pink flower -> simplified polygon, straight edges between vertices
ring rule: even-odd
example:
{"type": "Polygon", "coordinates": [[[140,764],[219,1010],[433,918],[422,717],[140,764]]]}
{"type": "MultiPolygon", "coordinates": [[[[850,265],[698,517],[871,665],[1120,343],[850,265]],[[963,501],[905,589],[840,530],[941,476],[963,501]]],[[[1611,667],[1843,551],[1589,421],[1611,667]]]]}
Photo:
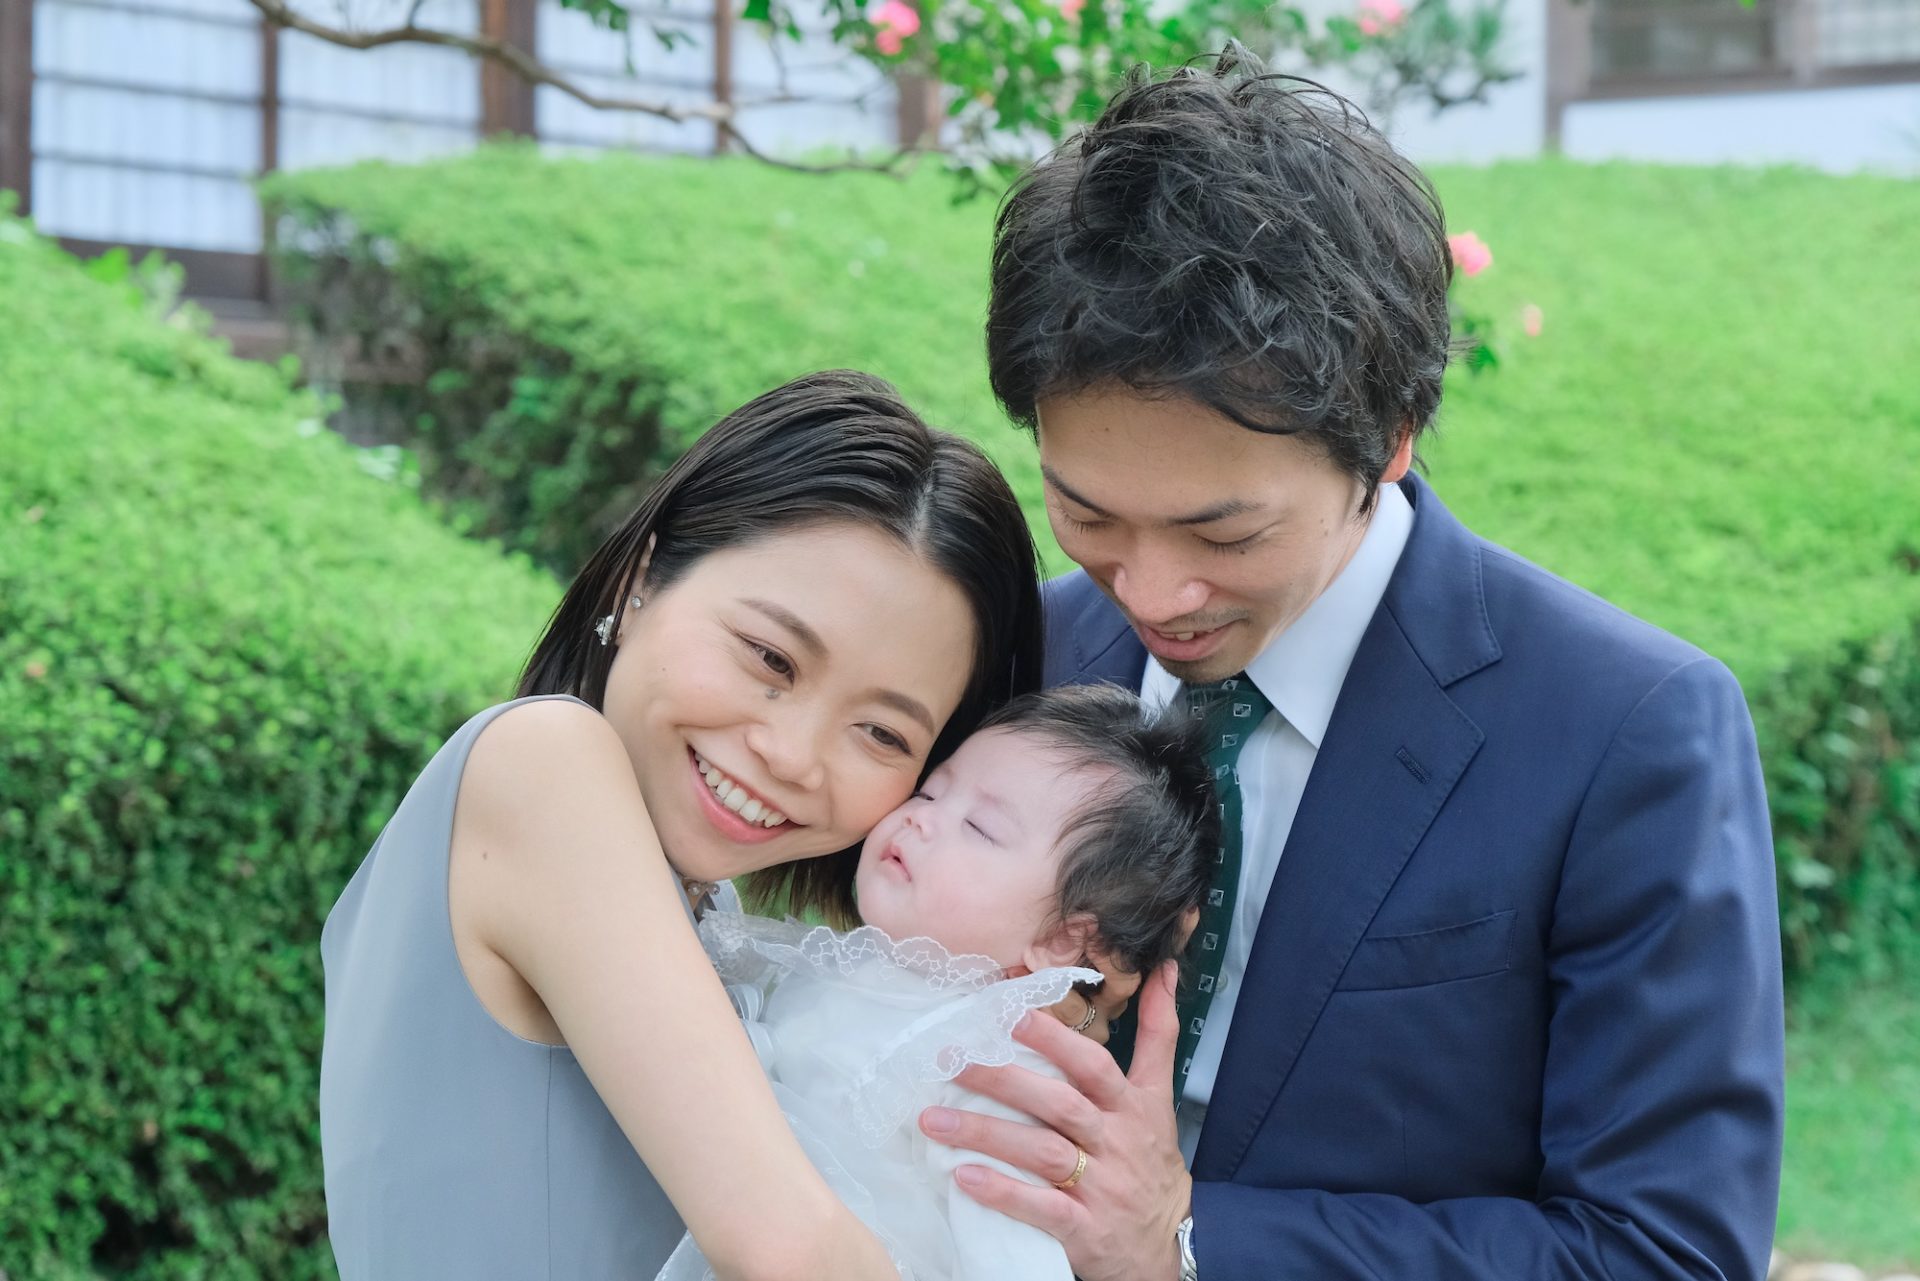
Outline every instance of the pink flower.
{"type": "Polygon", "coordinates": [[[1063,16],[1071,21],[1077,21],[1088,0],[1059,0],[1059,9],[1063,16]]]}
{"type": "Polygon", "coordinates": [[[1398,26],[1405,20],[1408,11],[1401,0],[1360,0],[1358,25],[1363,34],[1370,36],[1379,36],[1398,26]]]}
{"type": "Polygon", "coordinates": [[[1541,308],[1535,304],[1529,303],[1522,308],[1521,315],[1522,325],[1525,333],[1530,337],[1539,337],[1543,328],[1544,316],[1541,308]]]}
{"type": "Polygon", "coordinates": [[[1448,244],[1457,269],[1466,276],[1470,277],[1478,274],[1493,264],[1493,256],[1489,247],[1471,230],[1448,237],[1448,244]]]}
{"type": "Polygon", "coordinates": [[[917,33],[921,24],[920,15],[912,6],[900,0],[886,0],[875,12],[872,20],[876,27],[875,44],[881,53],[891,56],[897,55],[902,51],[905,39],[917,33]]]}

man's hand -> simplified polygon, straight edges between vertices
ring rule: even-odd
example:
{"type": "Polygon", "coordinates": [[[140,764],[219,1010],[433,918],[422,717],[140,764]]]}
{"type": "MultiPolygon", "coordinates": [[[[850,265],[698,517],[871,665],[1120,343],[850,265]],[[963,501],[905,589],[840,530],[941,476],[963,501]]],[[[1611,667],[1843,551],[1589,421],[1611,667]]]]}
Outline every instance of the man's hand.
{"type": "Polygon", "coordinates": [[[1180,1153],[1172,1102],[1172,1069],[1179,1024],[1173,995],[1178,965],[1170,961],[1142,991],[1132,1070],[1124,1076],[1104,1049],[1051,1018],[1028,1016],[1015,1032],[1017,1038],[1059,1066],[1068,1078],[1064,1083],[1018,1067],[970,1068],[957,1079],[963,1085],[1037,1118],[1039,1127],[938,1107],[921,1113],[921,1129],[934,1141],[995,1156],[1054,1185],[1069,1180],[1083,1150],[1087,1158],[1084,1174],[1071,1190],[1029,1184],[978,1165],[961,1165],[954,1174],[962,1189],[982,1203],[1050,1233],[1061,1241],[1080,1281],[1173,1281],[1179,1274],[1176,1227],[1190,1212],[1191,1182],[1180,1153]]]}
{"type": "MultiPolygon", "coordinates": [[[[1050,1013],[1064,1024],[1103,1045],[1110,1040],[1112,1023],[1119,1018],[1142,985],[1142,977],[1138,972],[1120,966],[1101,950],[1096,948],[1090,951],[1086,964],[1101,971],[1103,981],[1091,997],[1076,990],[1062,1001],[1048,1008],[1050,1013]],[[1093,1016],[1088,1020],[1089,1006],[1093,1016]]],[[[1200,914],[1198,908],[1190,908],[1183,915],[1176,948],[1183,952],[1198,922],[1200,914]]]]}

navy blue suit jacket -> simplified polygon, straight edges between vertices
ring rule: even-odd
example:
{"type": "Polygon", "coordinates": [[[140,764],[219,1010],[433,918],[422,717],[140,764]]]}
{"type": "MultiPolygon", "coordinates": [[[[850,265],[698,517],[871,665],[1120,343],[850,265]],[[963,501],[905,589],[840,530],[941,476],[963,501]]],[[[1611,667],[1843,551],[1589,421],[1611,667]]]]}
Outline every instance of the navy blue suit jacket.
{"type": "MultiPolygon", "coordinates": [[[[1736,680],[1718,661],[1470,533],[1418,478],[1401,482],[1416,511],[1409,543],[1345,680],[1267,899],[1192,1168],[1195,1254],[1205,1281],[1633,1281],[1764,1278],[1775,1220],[1783,1112],[1782,998],[1775,879],[1767,808],[1750,718],[1736,680]]],[[[1108,681],[1138,689],[1147,655],[1120,614],[1083,573],[1048,584],[1048,684],[1108,681]]]]}

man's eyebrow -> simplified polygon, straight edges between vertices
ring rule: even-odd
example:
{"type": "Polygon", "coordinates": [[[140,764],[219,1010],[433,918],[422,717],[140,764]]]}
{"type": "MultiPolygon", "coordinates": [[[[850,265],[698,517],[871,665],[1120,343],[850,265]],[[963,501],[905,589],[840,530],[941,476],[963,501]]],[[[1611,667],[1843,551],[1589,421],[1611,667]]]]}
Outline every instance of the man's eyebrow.
{"type": "Polygon", "coordinates": [[[1041,469],[1044,479],[1064,496],[1077,505],[1086,508],[1100,518],[1110,518],[1112,514],[1079,494],[1064,482],[1056,472],[1043,464],[1041,469]]]}
{"type": "Polygon", "coordinates": [[[827,647],[817,632],[790,610],[776,603],[752,598],[743,598],[740,603],[759,612],[787,630],[816,658],[824,657],[827,653],[827,647]]]}
{"type": "MultiPolygon", "coordinates": [[[[1221,501],[1198,511],[1167,519],[1166,524],[1183,527],[1208,524],[1236,516],[1264,511],[1263,506],[1247,500],[1235,498],[1221,501]]],[[[1042,472],[1047,482],[1069,500],[1093,513],[1100,519],[1110,519],[1112,514],[1079,494],[1061,480],[1057,472],[1043,465],[1042,472]]]]}
{"type": "Polygon", "coordinates": [[[1208,524],[1236,516],[1264,511],[1261,505],[1242,499],[1228,499],[1193,513],[1170,519],[1168,523],[1178,526],[1188,526],[1208,524]]]}

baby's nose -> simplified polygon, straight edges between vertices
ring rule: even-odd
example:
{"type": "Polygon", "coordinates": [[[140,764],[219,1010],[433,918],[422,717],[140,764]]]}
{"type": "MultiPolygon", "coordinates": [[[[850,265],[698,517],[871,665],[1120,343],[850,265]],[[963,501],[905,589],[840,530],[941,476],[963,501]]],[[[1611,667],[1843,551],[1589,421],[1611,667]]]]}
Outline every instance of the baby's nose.
{"type": "Polygon", "coordinates": [[[934,826],[934,807],[930,802],[922,801],[910,806],[905,813],[905,826],[923,838],[930,835],[934,826]]]}

